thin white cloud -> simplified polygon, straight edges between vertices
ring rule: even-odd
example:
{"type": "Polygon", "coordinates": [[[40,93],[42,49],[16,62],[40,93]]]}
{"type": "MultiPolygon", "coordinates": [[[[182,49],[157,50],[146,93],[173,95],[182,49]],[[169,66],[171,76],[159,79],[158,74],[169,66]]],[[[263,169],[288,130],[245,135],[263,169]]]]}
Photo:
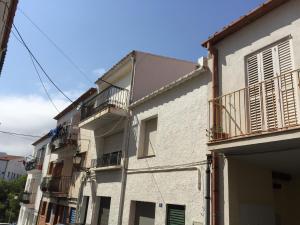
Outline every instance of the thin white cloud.
{"type": "MultiPolygon", "coordinates": [[[[36,95],[28,95],[26,96],[0,96],[0,130],[37,135],[42,135],[46,134],[49,130],[55,126],[56,122],[53,118],[57,113],[57,112],[49,102],[49,100],[36,95]]],[[[5,134],[0,134],[0,152],[6,152],[9,154],[26,155],[31,154],[32,150],[31,143],[35,142],[35,139],[27,138],[22,138],[14,136],[10,136],[5,134]]],[[[57,107],[61,110],[65,108],[69,103],[65,100],[59,97],[54,97],[53,101],[57,107]]]]}

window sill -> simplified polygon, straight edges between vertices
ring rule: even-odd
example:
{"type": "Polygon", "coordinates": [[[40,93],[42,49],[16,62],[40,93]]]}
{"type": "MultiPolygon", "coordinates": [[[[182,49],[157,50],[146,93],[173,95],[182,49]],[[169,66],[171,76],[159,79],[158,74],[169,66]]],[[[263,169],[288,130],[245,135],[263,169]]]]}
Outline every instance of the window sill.
{"type": "Polygon", "coordinates": [[[150,155],[146,156],[138,156],[137,159],[144,159],[156,157],[156,155],[150,155]]]}

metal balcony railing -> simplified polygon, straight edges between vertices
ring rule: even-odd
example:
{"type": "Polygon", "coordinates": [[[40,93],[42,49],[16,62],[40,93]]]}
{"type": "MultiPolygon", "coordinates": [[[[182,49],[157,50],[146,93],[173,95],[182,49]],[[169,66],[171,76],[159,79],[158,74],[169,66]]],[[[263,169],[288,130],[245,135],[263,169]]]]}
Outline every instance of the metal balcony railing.
{"type": "Polygon", "coordinates": [[[300,69],[298,69],[269,79],[222,96],[216,98],[209,101],[209,128],[208,130],[209,142],[220,141],[240,137],[244,137],[252,135],[278,131],[296,127],[300,125],[299,116],[299,89],[300,85],[299,81],[300,75],[300,69]]]}
{"type": "Polygon", "coordinates": [[[21,203],[26,204],[34,204],[35,202],[36,197],[36,193],[23,192],[20,197],[20,199],[19,199],[21,203]]]}
{"type": "Polygon", "coordinates": [[[104,109],[108,107],[113,107],[122,109],[126,109],[127,105],[128,97],[128,90],[125,89],[120,87],[114,86],[113,87],[112,85],[107,88],[96,95],[82,106],[81,113],[81,120],[83,120],[104,109]]]}
{"type": "Polygon", "coordinates": [[[51,150],[54,151],[69,144],[72,145],[76,145],[77,141],[78,134],[77,130],[76,132],[72,125],[62,125],[57,127],[51,131],[53,134],[50,145],[51,146],[51,150]]]}
{"type": "Polygon", "coordinates": [[[117,151],[115,152],[103,154],[100,158],[94,159],[92,159],[91,163],[91,167],[97,168],[102,167],[117,166],[121,164],[122,152],[123,151],[117,151]]]}
{"type": "Polygon", "coordinates": [[[72,177],[70,176],[63,176],[59,177],[44,177],[40,187],[43,192],[55,193],[64,194],[68,194],[72,183],[72,177]]]}
{"type": "Polygon", "coordinates": [[[34,158],[30,160],[25,162],[25,170],[27,171],[36,170],[34,169],[38,170],[42,170],[43,162],[43,160],[38,158],[34,158]]]}

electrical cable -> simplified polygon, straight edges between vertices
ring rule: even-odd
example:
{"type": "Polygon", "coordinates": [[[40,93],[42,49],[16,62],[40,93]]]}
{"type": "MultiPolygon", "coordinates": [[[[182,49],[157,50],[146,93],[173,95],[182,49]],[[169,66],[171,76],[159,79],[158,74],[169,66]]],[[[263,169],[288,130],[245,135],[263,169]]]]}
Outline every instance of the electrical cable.
{"type": "Polygon", "coordinates": [[[0,130],[0,134],[1,133],[14,136],[30,137],[33,138],[41,138],[41,136],[34,135],[21,133],[17,133],[13,132],[0,130]]]}
{"type": "MultiPolygon", "coordinates": [[[[71,57],[66,54],[64,50],[55,43],[46,32],[41,29],[19,6],[18,8],[18,9],[29,22],[45,37],[66,59],[86,80],[93,84],[93,83],[88,76],[74,61],[71,57]]],[[[110,85],[114,85],[113,84],[100,78],[100,81],[110,85]]]]}
{"type": "Polygon", "coordinates": [[[21,42],[27,50],[37,64],[48,79],[61,94],[72,103],[74,102],[58,87],[48,74],[40,63],[32,52],[29,48],[28,45],[27,45],[19,31],[15,25],[14,23],[13,26],[21,40],[21,42]]]}
{"type": "Polygon", "coordinates": [[[55,104],[52,99],[44,84],[42,79],[40,75],[33,59],[31,55],[30,54],[30,58],[35,70],[37,75],[38,75],[39,80],[42,85],[43,88],[46,94],[46,95],[51,103],[58,113],[60,112],[55,104]]]}
{"type": "Polygon", "coordinates": [[[67,61],[82,75],[85,79],[91,83],[93,83],[89,78],[85,72],[81,69],[80,68],[74,61],[71,57],[66,54],[64,50],[55,43],[46,32],[41,29],[24,11],[18,7],[18,9],[23,15],[45,38],[56,48],[58,52],[60,52],[62,56],[64,56],[67,61]]]}

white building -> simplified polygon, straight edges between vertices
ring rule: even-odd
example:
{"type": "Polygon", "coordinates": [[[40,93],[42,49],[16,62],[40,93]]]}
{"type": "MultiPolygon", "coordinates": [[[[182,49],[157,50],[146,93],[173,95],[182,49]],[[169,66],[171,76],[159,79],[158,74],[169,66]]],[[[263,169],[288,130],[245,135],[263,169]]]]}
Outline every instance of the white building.
{"type": "Polygon", "coordinates": [[[13,180],[18,178],[21,176],[25,175],[26,173],[24,166],[24,162],[25,158],[21,156],[17,156],[4,154],[1,154],[0,159],[0,179],[11,180],[13,180]]]}
{"type": "Polygon", "coordinates": [[[48,153],[49,149],[48,148],[48,144],[50,141],[48,134],[35,141],[33,144],[34,148],[32,156],[27,159],[25,163],[25,168],[27,172],[27,179],[25,188],[21,198],[21,206],[18,221],[18,225],[29,225],[36,224],[39,209],[42,195],[42,193],[40,189],[40,185],[42,180],[42,170],[48,168],[48,162],[45,158],[48,153]]]}
{"type": "Polygon", "coordinates": [[[85,224],[132,224],[136,225],[149,224],[161,224],[166,218],[166,211],[178,208],[187,210],[182,212],[184,217],[183,222],[203,222],[204,192],[202,181],[206,165],[200,166],[201,162],[206,164],[206,147],[204,127],[206,127],[206,118],[201,116],[201,112],[206,114],[207,108],[200,101],[206,102],[208,77],[203,68],[195,71],[197,65],[190,62],[134,51],[122,59],[97,82],[100,91],[94,98],[83,105],[83,116],[80,124],[81,140],[89,139],[81,144],[81,151],[87,154],[87,163],[91,168],[91,175],[86,178],[79,209],[78,222],[85,224]],[[157,147],[155,157],[149,148],[142,152],[143,147],[153,136],[157,136],[157,147]],[[181,129],[177,134],[173,129],[178,121],[177,127],[191,127],[190,132],[185,132],[184,137],[185,141],[178,139],[178,135],[183,134],[185,130],[181,129]],[[151,118],[151,123],[145,132],[150,135],[147,139],[143,132],[146,121],[151,118]],[[164,185],[167,178],[170,186],[164,185]],[[184,109],[189,106],[193,112],[184,109]],[[157,134],[152,129],[158,128],[157,134]],[[141,140],[135,139],[137,134],[141,140]],[[190,134],[194,136],[187,139],[190,134]]]}
{"type": "Polygon", "coordinates": [[[300,156],[300,91],[299,87],[300,67],[300,0],[270,0],[226,27],[203,43],[210,53],[210,60],[214,61],[212,89],[212,97],[209,102],[210,114],[209,139],[208,148],[214,155],[214,164],[212,186],[214,193],[212,201],[212,224],[241,225],[255,225],[259,224],[270,225],[286,224],[291,225],[299,224],[300,178],[300,168],[298,160],[300,156]]]}

